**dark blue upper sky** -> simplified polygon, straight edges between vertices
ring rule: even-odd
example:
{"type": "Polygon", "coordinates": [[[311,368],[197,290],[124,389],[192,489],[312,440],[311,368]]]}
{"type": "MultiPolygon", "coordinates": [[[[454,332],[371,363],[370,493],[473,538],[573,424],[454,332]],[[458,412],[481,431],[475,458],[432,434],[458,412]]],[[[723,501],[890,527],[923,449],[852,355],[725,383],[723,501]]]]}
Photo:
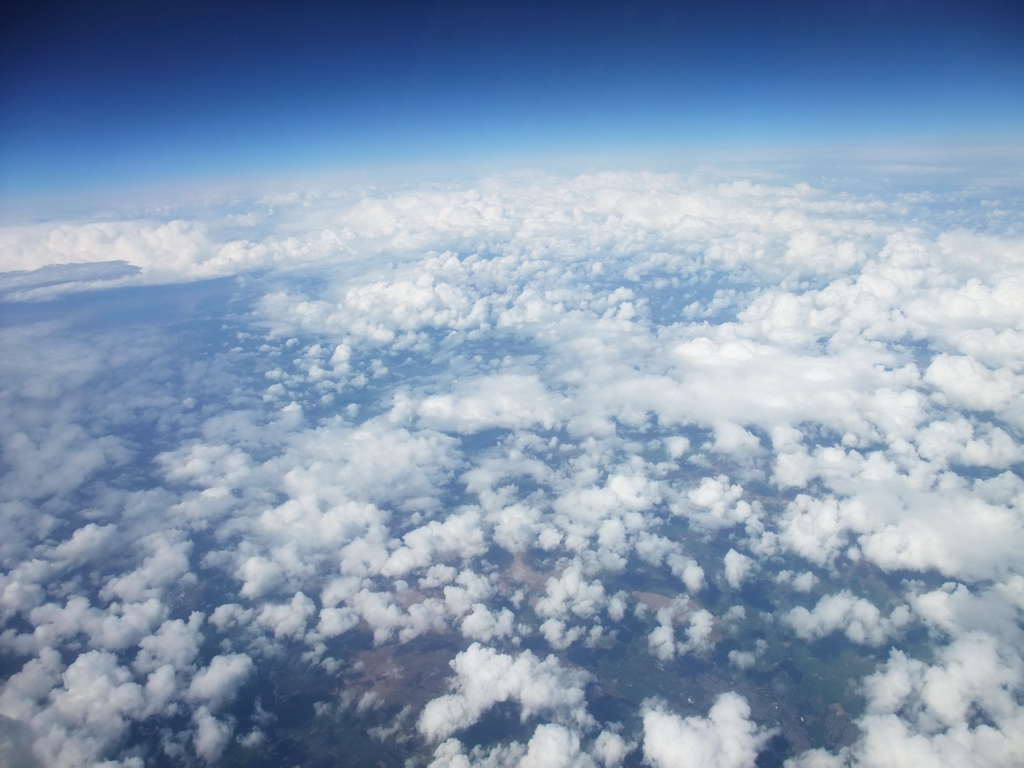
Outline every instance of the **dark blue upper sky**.
{"type": "Polygon", "coordinates": [[[0,49],[0,188],[5,198],[106,187],[332,168],[617,153],[672,153],[690,149],[817,144],[1015,141],[1024,126],[1024,28],[1018,2],[926,2],[600,2],[383,2],[363,4],[299,2],[101,2],[35,3],[5,24],[0,49]]]}

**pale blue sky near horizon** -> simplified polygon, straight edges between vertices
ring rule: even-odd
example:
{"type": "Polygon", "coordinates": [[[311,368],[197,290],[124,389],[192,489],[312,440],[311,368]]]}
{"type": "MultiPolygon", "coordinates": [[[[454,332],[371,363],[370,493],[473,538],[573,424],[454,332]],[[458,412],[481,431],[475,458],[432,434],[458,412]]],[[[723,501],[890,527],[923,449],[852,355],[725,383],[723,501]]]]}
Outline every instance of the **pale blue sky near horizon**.
{"type": "Polygon", "coordinates": [[[121,187],[156,187],[243,177],[409,165],[438,167],[505,162],[537,165],[567,157],[662,156],[821,147],[1001,148],[1019,146],[1024,122],[1024,14],[1010,2],[747,2],[535,3],[395,2],[365,6],[343,3],[124,3],[106,1],[94,4],[42,3],[23,11],[6,25],[0,63],[0,201],[96,194],[121,187]]]}

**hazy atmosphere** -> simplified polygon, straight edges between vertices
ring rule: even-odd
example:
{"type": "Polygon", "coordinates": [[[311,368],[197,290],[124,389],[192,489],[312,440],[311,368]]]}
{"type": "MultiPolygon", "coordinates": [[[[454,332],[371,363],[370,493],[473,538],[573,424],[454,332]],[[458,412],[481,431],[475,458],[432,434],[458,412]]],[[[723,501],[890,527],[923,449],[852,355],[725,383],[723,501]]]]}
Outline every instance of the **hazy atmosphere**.
{"type": "Polygon", "coordinates": [[[380,766],[574,768],[1011,768],[1024,764],[1024,18],[1013,3],[380,3],[35,3],[10,18],[0,36],[0,765],[16,768],[118,766],[380,766]]]}

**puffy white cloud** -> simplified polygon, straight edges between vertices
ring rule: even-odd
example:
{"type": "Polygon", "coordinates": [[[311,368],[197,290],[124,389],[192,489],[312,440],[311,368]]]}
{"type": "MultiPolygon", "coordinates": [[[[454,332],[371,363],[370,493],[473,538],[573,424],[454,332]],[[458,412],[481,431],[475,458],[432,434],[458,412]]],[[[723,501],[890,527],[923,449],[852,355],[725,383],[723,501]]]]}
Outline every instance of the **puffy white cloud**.
{"type": "Polygon", "coordinates": [[[187,622],[180,619],[166,620],[159,628],[157,632],[139,641],[139,651],[132,665],[137,672],[149,672],[168,664],[174,669],[183,669],[191,665],[198,654],[203,637],[200,631],[204,618],[201,612],[192,612],[187,622]]]}
{"type": "Polygon", "coordinates": [[[908,601],[916,614],[927,624],[934,634],[956,637],[968,631],[981,631],[999,639],[1009,647],[1017,646],[1024,637],[1024,632],[1017,623],[1017,615],[1024,605],[1024,577],[1015,575],[1007,578],[1005,582],[972,589],[961,583],[948,582],[936,589],[925,591],[917,585],[908,595],[908,601]]]}
{"type": "Polygon", "coordinates": [[[491,611],[483,603],[474,603],[472,612],[463,619],[460,626],[462,634],[467,638],[483,642],[490,642],[498,637],[506,637],[512,635],[515,616],[509,609],[503,608],[498,612],[491,611]]]}
{"type": "Polygon", "coordinates": [[[47,648],[6,683],[0,693],[0,714],[29,725],[31,732],[45,737],[36,739],[32,752],[42,765],[75,765],[98,764],[107,752],[122,742],[132,721],[146,716],[145,693],[142,687],[133,681],[130,671],[119,665],[115,656],[107,651],[89,651],[80,655],[65,668],[56,652],[47,648]]]}
{"type": "Polygon", "coordinates": [[[456,656],[451,665],[456,675],[452,683],[454,692],[431,700],[422,711],[418,723],[419,731],[430,740],[443,739],[475,723],[483,713],[499,702],[513,700],[519,702],[523,720],[542,712],[569,724],[583,725],[590,721],[585,702],[584,687],[589,677],[585,672],[564,666],[552,655],[540,660],[528,650],[514,657],[475,643],[456,656]]]}
{"type": "Polygon", "coordinates": [[[695,607],[688,597],[674,599],[669,605],[658,609],[656,613],[658,625],[648,636],[648,647],[652,654],[662,661],[666,661],[678,655],[684,655],[691,652],[703,653],[711,649],[711,642],[717,622],[713,614],[706,609],[695,607]],[[680,621],[685,621],[685,640],[677,640],[675,624],[680,621]]]}
{"type": "Polygon", "coordinates": [[[146,679],[144,691],[146,701],[145,716],[159,715],[173,712],[176,708],[174,701],[179,696],[179,681],[174,667],[168,663],[150,672],[146,679]]]}
{"type": "Polygon", "coordinates": [[[537,425],[547,430],[555,426],[560,405],[535,375],[500,374],[470,380],[459,380],[454,393],[450,395],[431,395],[421,401],[416,408],[420,422],[438,429],[457,432],[472,432],[495,427],[513,429],[537,425]]]}
{"type": "Polygon", "coordinates": [[[15,425],[7,424],[0,442],[11,466],[8,473],[9,483],[3,497],[10,499],[40,499],[51,495],[71,492],[104,468],[120,465],[128,461],[130,455],[119,438],[112,436],[90,436],[80,425],[59,423],[38,429],[31,433],[17,429],[15,425]]]}
{"type": "Polygon", "coordinates": [[[950,405],[971,410],[996,411],[1006,406],[1014,396],[1020,393],[1023,385],[1017,376],[1007,369],[991,370],[969,357],[941,354],[932,361],[924,375],[924,381],[936,388],[950,405]]]}
{"type": "Polygon", "coordinates": [[[601,732],[596,739],[593,750],[595,756],[605,768],[612,768],[621,764],[627,755],[635,749],[636,745],[628,742],[616,733],[607,730],[601,732]]]}
{"type": "Polygon", "coordinates": [[[193,700],[205,703],[211,710],[215,710],[225,704],[233,698],[239,688],[253,672],[254,665],[249,655],[238,653],[215,655],[208,665],[195,674],[188,689],[188,697],[193,700]]]}
{"type": "Polygon", "coordinates": [[[751,571],[754,561],[747,556],[740,553],[733,549],[729,549],[724,558],[725,579],[731,588],[738,589],[747,578],[751,571]]]}
{"type": "Polygon", "coordinates": [[[416,569],[424,569],[433,564],[435,559],[466,558],[482,554],[485,549],[484,536],[478,511],[474,509],[467,509],[461,513],[449,515],[442,521],[432,521],[405,534],[402,546],[393,551],[381,567],[381,573],[386,576],[403,576],[416,569]]]}
{"type": "Polygon", "coordinates": [[[26,613],[33,626],[33,633],[20,635],[10,629],[2,636],[5,642],[17,648],[36,649],[59,644],[62,640],[77,637],[80,633],[87,635],[92,646],[99,649],[123,650],[136,644],[162,622],[166,615],[166,606],[154,598],[138,603],[112,603],[104,608],[94,606],[83,596],[73,596],[63,605],[50,602],[33,608],[26,613]]]}
{"type": "Polygon", "coordinates": [[[784,618],[800,638],[815,639],[842,630],[848,639],[857,644],[880,645],[908,624],[911,618],[910,610],[905,606],[896,606],[888,617],[884,616],[877,606],[863,598],[856,598],[849,591],[845,590],[838,593],[822,597],[810,612],[802,606],[794,607],[784,618]]]}
{"type": "Polygon", "coordinates": [[[301,592],[297,592],[289,603],[283,604],[271,604],[263,606],[257,615],[256,620],[270,629],[276,637],[289,637],[296,638],[302,636],[305,632],[308,621],[317,610],[313,601],[301,592]]]}
{"type": "Polygon", "coordinates": [[[103,597],[114,596],[131,601],[140,601],[160,596],[163,590],[172,584],[194,581],[195,577],[189,571],[189,557],[193,544],[183,537],[179,531],[170,530],[153,533],[143,538],[136,544],[148,554],[137,568],[109,580],[101,592],[103,597]]]}
{"type": "Polygon", "coordinates": [[[574,561],[557,577],[553,577],[547,580],[545,595],[537,601],[536,608],[539,615],[549,618],[567,618],[570,614],[583,619],[592,617],[605,606],[606,597],[603,585],[598,581],[588,582],[582,572],[582,564],[578,561],[574,561]]]}
{"type": "Polygon", "coordinates": [[[883,669],[867,678],[864,682],[869,714],[896,713],[908,707],[922,729],[930,732],[964,725],[968,719],[968,713],[973,706],[997,723],[1013,721],[1019,714],[1013,691],[1018,690],[1023,682],[1024,667],[1019,659],[1005,658],[992,637],[981,633],[968,633],[943,649],[937,664],[927,665],[894,650],[883,669]]]}
{"type": "Polygon", "coordinates": [[[715,478],[706,477],[702,479],[699,485],[687,492],[687,498],[697,509],[694,517],[702,523],[711,525],[740,523],[746,521],[755,513],[750,503],[742,499],[743,488],[736,484],[729,485],[729,477],[722,475],[715,478]]]}
{"type": "Polygon", "coordinates": [[[399,607],[395,604],[394,599],[390,592],[375,592],[368,589],[362,589],[352,597],[351,602],[353,608],[373,631],[375,643],[381,643],[391,639],[396,630],[400,629],[404,622],[404,617],[399,607]]]}
{"type": "Polygon", "coordinates": [[[348,608],[342,608],[328,607],[321,610],[319,616],[319,622],[316,628],[317,632],[326,637],[334,637],[350,630],[358,624],[359,618],[355,611],[348,608]]]}
{"type": "Polygon", "coordinates": [[[905,568],[915,570],[934,568],[948,575],[959,575],[974,578],[999,575],[1003,565],[1014,557],[1007,551],[1021,542],[1024,533],[1010,510],[986,502],[972,495],[950,487],[945,493],[930,494],[926,496],[910,495],[910,506],[903,518],[875,525],[871,531],[861,536],[859,541],[865,556],[886,570],[905,568]]]}
{"type": "Polygon", "coordinates": [[[291,449],[272,463],[274,467],[288,468],[281,473],[297,482],[306,477],[319,490],[326,486],[343,490],[348,499],[391,505],[410,511],[437,508],[438,484],[446,480],[457,464],[458,458],[454,453],[456,442],[450,437],[428,429],[410,431],[383,419],[372,419],[354,427],[331,422],[319,428],[299,432],[290,439],[291,449]],[[302,467],[310,468],[288,476],[289,471],[302,467]]]}
{"type": "Polygon", "coordinates": [[[963,418],[956,418],[951,420],[935,421],[917,433],[916,440],[920,454],[929,460],[943,465],[954,464],[995,468],[1004,468],[1020,461],[1022,449],[1003,428],[988,426],[977,430],[969,421],[963,418]]]}
{"type": "Polygon", "coordinates": [[[939,651],[935,664],[927,664],[894,650],[880,670],[864,680],[868,711],[857,721],[863,735],[854,744],[834,755],[815,749],[792,762],[800,768],[834,765],[878,766],[945,765],[951,760],[966,766],[1014,765],[1024,756],[1024,739],[1021,735],[1022,716],[1018,698],[1022,683],[1022,666],[1019,656],[1002,654],[991,636],[980,633],[969,633],[939,651]]]}
{"type": "Polygon", "coordinates": [[[238,570],[238,577],[243,582],[239,593],[244,597],[251,598],[260,597],[279,585],[283,580],[283,570],[277,562],[261,555],[252,555],[242,562],[238,570]]]}
{"type": "Polygon", "coordinates": [[[646,702],[643,711],[643,749],[645,761],[658,768],[685,768],[689,766],[705,768],[750,768],[754,766],[759,751],[768,738],[769,733],[750,720],[750,709],[745,699],[734,693],[726,693],[719,696],[706,717],[679,717],[657,702],[646,702]]]}
{"type": "Polygon", "coordinates": [[[110,733],[111,737],[125,728],[123,717],[141,709],[142,699],[142,690],[132,679],[130,672],[117,664],[116,657],[107,652],[91,651],[78,657],[63,673],[63,688],[53,696],[54,709],[66,720],[72,722],[88,723],[110,733]]]}
{"type": "Polygon", "coordinates": [[[196,726],[194,745],[196,754],[208,764],[216,764],[231,737],[231,727],[223,721],[219,720],[210,713],[205,706],[200,706],[193,715],[196,726]]]}
{"type": "Polygon", "coordinates": [[[523,768],[589,768],[595,764],[588,756],[581,754],[579,736],[559,724],[542,724],[536,729],[528,744],[526,753],[517,764],[523,768]]]}
{"type": "Polygon", "coordinates": [[[756,664],[758,660],[768,647],[768,643],[763,638],[759,638],[755,645],[755,649],[751,651],[730,650],[727,657],[730,664],[742,670],[750,669],[756,664]]]}

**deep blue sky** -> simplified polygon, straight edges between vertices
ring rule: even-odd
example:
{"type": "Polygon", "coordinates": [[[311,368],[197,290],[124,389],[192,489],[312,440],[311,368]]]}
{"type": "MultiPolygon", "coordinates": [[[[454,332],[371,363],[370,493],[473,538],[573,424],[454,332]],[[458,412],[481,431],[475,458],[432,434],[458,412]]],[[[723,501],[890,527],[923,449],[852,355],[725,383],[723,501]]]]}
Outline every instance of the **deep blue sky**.
{"type": "Polygon", "coordinates": [[[35,3],[0,25],[0,190],[5,198],[117,186],[337,168],[578,154],[676,152],[696,147],[1013,141],[1024,136],[1024,15],[1017,2],[874,2],[541,2],[314,3],[310,2],[101,2],[35,3]]]}

